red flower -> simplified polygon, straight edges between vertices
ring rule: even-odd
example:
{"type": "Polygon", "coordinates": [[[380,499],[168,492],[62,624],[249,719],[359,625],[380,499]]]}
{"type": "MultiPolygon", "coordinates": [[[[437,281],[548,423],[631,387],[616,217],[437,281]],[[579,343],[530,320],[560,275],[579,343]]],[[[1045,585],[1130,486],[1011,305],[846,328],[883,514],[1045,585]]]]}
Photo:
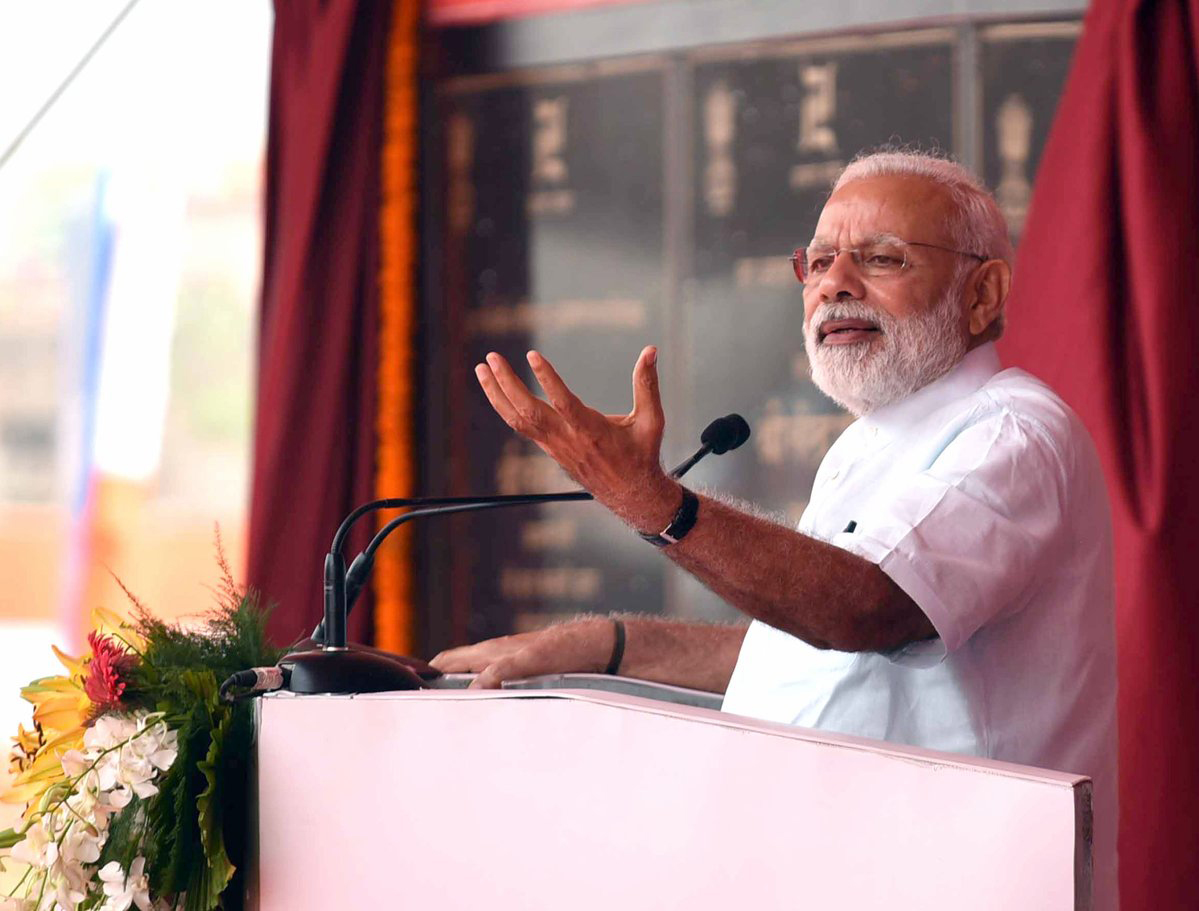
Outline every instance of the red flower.
{"type": "Polygon", "coordinates": [[[126,680],[135,663],[135,656],[126,651],[124,647],[112,638],[93,631],[87,637],[92,649],[92,658],[88,665],[84,686],[86,695],[101,712],[118,708],[127,685],[126,680]]]}

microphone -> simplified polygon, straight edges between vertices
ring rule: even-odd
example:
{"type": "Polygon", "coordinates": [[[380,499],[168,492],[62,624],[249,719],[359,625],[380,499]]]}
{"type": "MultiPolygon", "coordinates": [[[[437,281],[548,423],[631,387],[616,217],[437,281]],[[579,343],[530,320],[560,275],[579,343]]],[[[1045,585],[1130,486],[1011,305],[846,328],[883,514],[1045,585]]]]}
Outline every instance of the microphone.
{"type": "Polygon", "coordinates": [[[730,414],[709,424],[701,434],[701,448],[672,472],[671,476],[678,479],[709,453],[720,455],[737,448],[747,441],[751,432],[748,424],[744,418],[738,414],[730,414]]]}
{"type": "MultiPolygon", "coordinates": [[[[348,615],[373,566],[375,553],[384,540],[396,529],[410,519],[425,516],[545,502],[558,502],[595,499],[586,490],[560,493],[539,494],[511,497],[477,497],[473,502],[416,510],[399,517],[386,525],[376,534],[366,549],[353,560],[346,574],[346,609],[348,615]]],[[[677,479],[684,475],[708,454],[721,455],[742,445],[750,436],[750,426],[740,414],[732,414],[712,421],[702,433],[700,450],[670,471],[670,477],[677,479]]],[[[312,639],[323,641],[324,630],[323,621],[314,630],[312,639]]]]}
{"type": "MultiPolygon", "coordinates": [[[[339,526],[324,565],[324,616],[311,638],[323,644],[318,648],[285,656],[278,665],[285,670],[288,689],[298,693],[348,693],[414,689],[424,685],[412,667],[380,654],[349,648],[346,643],[346,617],[373,565],[375,552],[390,533],[403,524],[418,517],[547,502],[581,501],[594,499],[586,490],[554,493],[479,497],[388,498],[371,501],[353,510],[339,526]],[[422,507],[390,521],[376,534],[366,549],[354,560],[348,573],[340,551],[350,527],[362,516],[376,510],[411,506],[422,507]]],[[[671,477],[679,478],[709,453],[722,454],[744,444],[751,432],[743,417],[733,414],[712,422],[701,435],[701,449],[671,472],[671,477]]]]}

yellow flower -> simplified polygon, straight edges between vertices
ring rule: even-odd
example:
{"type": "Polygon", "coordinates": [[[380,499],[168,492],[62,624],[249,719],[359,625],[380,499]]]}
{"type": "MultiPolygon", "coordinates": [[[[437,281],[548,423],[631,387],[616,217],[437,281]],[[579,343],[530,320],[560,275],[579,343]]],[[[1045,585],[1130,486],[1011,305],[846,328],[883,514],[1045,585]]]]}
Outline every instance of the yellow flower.
{"type": "Polygon", "coordinates": [[[125,644],[130,650],[139,654],[145,650],[145,640],[137,634],[133,626],[124,618],[103,608],[98,607],[93,609],[92,616],[92,625],[96,632],[109,636],[125,644]]]}
{"type": "Polygon", "coordinates": [[[81,748],[83,735],[93,707],[84,690],[85,659],[76,659],[54,648],[54,652],[68,673],[34,680],[21,690],[22,697],[33,705],[34,732],[27,732],[20,726],[14,744],[25,755],[15,763],[19,770],[10,787],[0,795],[0,802],[28,804],[26,814],[32,812],[41,796],[50,788],[65,779],[60,758],[67,750],[81,748]]]}
{"type": "Polygon", "coordinates": [[[31,758],[37,753],[43,742],[42,735],[36,725],[32,731],[25,730],[24,726],[19,723],[17,735],[13,739],[14,745],[13,758],[18,759],[25,757],[31,758]]]}
{"type": "MultiPolygon", "coordinates": [[[[0,802],[28,804],[26,816],[33,812],[42,796],[66,777],[61,765],[61,756],[69,750],[82,748],[85,729],[97,709],[85,693],[85,680],[91,655],[75,658],[52,646],[54,653],[67,673],[35,680],[21,690],[22,697],[33,705],[34,731],[28,731],[19,726],[15,744],[13,767],[16,774],[10,787],[0,795],[0,802]]],[[[102,634],[111,636],[139,654],[145,649],[145,641],[124,618],[98,607],[92,614],[93,625],[102,634]]]]}
{"type": "Polygon", "coordinates": [[[82,726],[77,730],[62,734],[44,743],[24,768],[14,778],[9,788],[0,794],[0,802],[12,804],[27,804],[25,817],[35,810],[39,800],[45,792],[67,778],[61,763],[61,755],[72,749],[82,749],[84,730],[82,726]]]}
{"type": "Polygon", "coordinates": [[[34,706],[33,717],[34,723],[41,726],[50,736],[82,729],[90,716],[92,704],[84,691],[82,674],[73,674],[69,677],[61,676],[41,678],[32,682],[21,690],[22,697],[34,706]]]}

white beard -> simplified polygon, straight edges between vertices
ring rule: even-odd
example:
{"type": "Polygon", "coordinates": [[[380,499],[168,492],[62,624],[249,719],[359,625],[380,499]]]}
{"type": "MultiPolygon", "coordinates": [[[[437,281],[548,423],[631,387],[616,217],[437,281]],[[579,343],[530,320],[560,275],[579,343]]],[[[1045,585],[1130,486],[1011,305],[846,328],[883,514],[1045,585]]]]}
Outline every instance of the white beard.
{"type": "Polygon", "coordinates": [[[902,399],[939,378],[958,364],[967,351],[967,341],[961,329],[961,290],[956,284],[929,310],[900,319],[855,300],[837,301],[820,305],[805,328],[805,346],[813,381],[822,392],[858,417],[902,399]],[[847,345],[830,345],[817,341],[818,326],[830,319],[866,319],[879,327],[879,334],[868,342],[847,345]]]}

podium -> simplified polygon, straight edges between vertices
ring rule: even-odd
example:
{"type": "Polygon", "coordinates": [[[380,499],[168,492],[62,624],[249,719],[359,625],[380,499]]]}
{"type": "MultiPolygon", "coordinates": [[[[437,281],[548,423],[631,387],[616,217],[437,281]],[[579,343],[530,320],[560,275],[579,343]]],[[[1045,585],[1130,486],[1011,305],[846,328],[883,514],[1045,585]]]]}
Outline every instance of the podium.
{"type": "Polygon", "coordinates": [[[327,908],[546,909],[881,909],[1069,911],[1090,908],[1090,781],[1084,777],[756,721],[688,703],[688,691],[589,675],[565,675],[519,688],[491,691],[456,690],[451,679],[439,689],[356,696],[267,696],[257,705],[257,830],[248,906],[263,911],[327,908]]]}

